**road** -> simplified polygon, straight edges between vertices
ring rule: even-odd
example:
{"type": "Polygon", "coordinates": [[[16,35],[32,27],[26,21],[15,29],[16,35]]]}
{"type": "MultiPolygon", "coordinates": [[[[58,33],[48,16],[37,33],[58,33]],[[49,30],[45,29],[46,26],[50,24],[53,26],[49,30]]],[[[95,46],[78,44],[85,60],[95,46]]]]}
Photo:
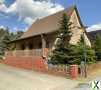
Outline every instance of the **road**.
{"type": "Polygon", "coordinates": [[[78,82],[73,80],[70,80],[65,78],[53,76],[40,73],[32,71],[21,69],[16,68],[1,64],[0,65],[0,90],[73,90],[74,87],[78,85],[78,82]]]}
{"type": "Polygon", "coordinates": [[[87,82],[77,84],[79,85],[77,86],[76,87],[74,90],[101,90],[101,76],[99,77],[98,77],[87,82]]]}

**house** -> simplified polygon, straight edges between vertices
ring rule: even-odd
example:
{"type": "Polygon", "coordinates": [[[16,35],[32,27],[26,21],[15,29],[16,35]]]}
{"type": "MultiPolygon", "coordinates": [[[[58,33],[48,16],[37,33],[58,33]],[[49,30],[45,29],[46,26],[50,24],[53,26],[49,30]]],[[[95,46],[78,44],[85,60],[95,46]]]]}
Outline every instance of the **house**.
{"type": "Polygon", "coordinates": [[[75,28],[71,29],[72,33],[72,36],[70,42],[72,44],[77,44],[77,43],[80,39],[82,33],[84,32],[85,40],[86,44],[89,46],[91,46],[91,44],[86,34],[86,32],[84,28],[83,27],[82,29],[83,25],[82,23],[77,9],[76,6],[72,6],[67,9],[61,11],[54,14],[41,19],[36,20],[22,36],[18,39],[14,41],[10,42],[10,44],[11,48],[15,48],[15,50],[13,51],[8,51],[6,52],[6,56],[5,63],[9,64],[9,65],[13,64],[11,65],[17,66],[17,65],[21,67],[32,68],[33,64],[35,67],[36,63],[37,63],[38,65],[37,66],[39,65],[38,59],[39,60],[40,58],[41,60],[45,59],[41,57],[46,57],[49,50],[50,51],[54,45],[54,43],[56,39],[56,33],[59,27],[59,21],[60,21],[63,14],[66,13],[68,15],[69,19],[69,21],[73,23],[72,26],[75,28]],[[27,67],[25,63],[30,63],[28,67],[27,67]],[[34,61],[36,61],[37,62],[35,63],[34,61]],[[23,63],[24,65],[20,64],[23,63]],[[21,65],[23,66],[20,66],[21,65]]]}
{"type": "Polygon", "coordinates": [[[88,38],[92,41],[94,41],[95,40],[97,35],[101,36],[101,30],[95,30],[97,31],[92,31],[88,32],[88,38]]]}

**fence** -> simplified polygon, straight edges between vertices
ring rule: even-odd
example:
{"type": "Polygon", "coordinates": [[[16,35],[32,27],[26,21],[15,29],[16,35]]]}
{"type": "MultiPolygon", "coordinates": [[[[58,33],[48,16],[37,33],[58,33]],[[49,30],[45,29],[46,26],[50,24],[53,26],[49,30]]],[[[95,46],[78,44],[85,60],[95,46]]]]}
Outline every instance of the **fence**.
{"type": "Polygon", "coordinates": [[[40,49],[36,49],[32,50],[20,50],[10,51],[6,51],[6,54],[5,52],[6,56],[41,56],[42,54],[42,50],[40,49]]]}
{"type": "Polygon", "coordinates": [[[48,64],[47,70],[45,72],[49,74],[55,75],[58,76],[56,75],[61,76],[66,76],[66,77],[70,75],[70,67],[66,65],[56,65],[48,64]]]}

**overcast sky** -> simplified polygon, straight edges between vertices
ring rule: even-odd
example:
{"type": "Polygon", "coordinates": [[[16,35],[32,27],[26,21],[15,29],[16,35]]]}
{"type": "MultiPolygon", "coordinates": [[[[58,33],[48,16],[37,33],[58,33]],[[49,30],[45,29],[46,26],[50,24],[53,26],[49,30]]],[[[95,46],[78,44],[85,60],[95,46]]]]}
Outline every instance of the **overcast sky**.
{"type": "Polygon", "coordinates": [[[56,1],[52,0],[0,0],[0,27],[9,27],[11,31],[21,30],[25,30],[26,29],[38,18],[42,18],[46,16],[50,15],[68,7],[74,4],[76,4],[80,15],[81,19],[85,26],[91,26],[88,30],[90,31],[94,29],[101,29],[101,0],[54,0],[56,1]],[[55,1],[55,5],[54,7],[54,3],[55,1]]]}

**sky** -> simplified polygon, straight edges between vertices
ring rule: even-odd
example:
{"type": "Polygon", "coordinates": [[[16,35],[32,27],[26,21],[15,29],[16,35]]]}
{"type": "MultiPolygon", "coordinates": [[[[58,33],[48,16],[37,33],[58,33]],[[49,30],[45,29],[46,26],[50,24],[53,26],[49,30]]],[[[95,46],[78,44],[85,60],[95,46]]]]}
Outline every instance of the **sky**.
{"type": "Polygon", "coordinates": [[[93,30],[101,29],[101,0],[0,0],[0,26],[1,28],[6,27],[7,27],[11,30],[9,31],[14,31],[14,32],[18,30],[27,30],[35,20],[39,19],[44,17],[55,13],[59,11],[69,7],[70,6],[75,4],[77,7],[82,21],[84,25],[90,27],[86,30],[90,31],[93,30]]]}

